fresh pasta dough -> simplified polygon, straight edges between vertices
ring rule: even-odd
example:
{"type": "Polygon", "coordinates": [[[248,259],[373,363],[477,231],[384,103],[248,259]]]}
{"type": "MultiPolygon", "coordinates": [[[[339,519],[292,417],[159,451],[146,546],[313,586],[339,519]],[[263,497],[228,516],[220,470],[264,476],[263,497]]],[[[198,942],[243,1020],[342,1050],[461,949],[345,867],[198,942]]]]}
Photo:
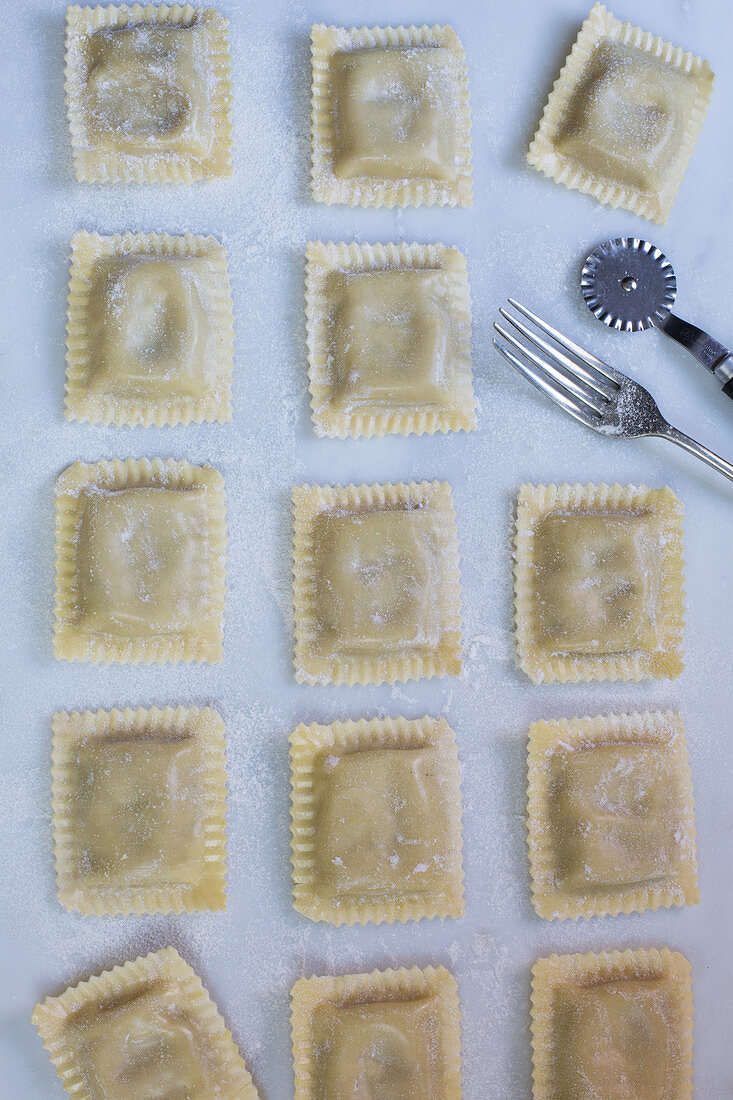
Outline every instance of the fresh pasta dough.
{"type": "Polygon", "coordinates": [[[56,533],[57,565],[55,650],[58,657],[98,661],[141,662],[185,660],[221,661],[225,580],[226,534],[222,477],[210,467],[195,467],[170,460],[117,460],[90,465],[76,463],[61,475],[56,485],[56,533]]]}
{"type": "Polygon", "coordinates": [[[85,915],[172,912],[225,907],[225,826],[226,792],[223,722],[212,708],[170,708],[56,713],[53,722],[53,819],[58,896],[62,904],[85,915]]]}
{"type": "Polygon", "coordinates": [[[81,231],[73,237],[68,311],[66,413],[71,419],[122,425],[169,425],[231,420],[231,380],[233,365],[233,319],[225,250],[213,237],[132,233],[106,236],[81,231]]]}
{"type": "Polygon", "coordinates": [[[455,522],[449,486],[426,482],[378,486],[296,487],[293,495],[295,512],[294,563],[296,679],[307,682],[374,683],[459,673],[461,665],[460,583],[455,522]]]}
{"type": "Polygon", "coordinates": [[[455,737],[445,721],[426,718],[411,721],[401,718],[300,726],[291,735],[292,823],[292,853],[295,907],[304,915],[336,924],[460,916],[464,913],[461,847],[461,797],[455,737]]]}
{"type": "Polygon", "coordinates": [[[472,203],[470,113],[465,54],[455,32],[448,26],[345,28],[321,25],[312,27],[313,88],[312,93],[313,142],[312,191],[317,202],[370,206],[447,204],[468,206],[472,203]]]}
{"type": "Polygon", "coordinates": [[[70,5],[67,15],[66,62],[66,90],[76,177],[83,182],[165,182],[182,183],[231,174],[231,70],[229,57],[227,21],[213,9],[149,4],[87,7],[70,5]]]}
{"type": "Polygon", "coordinates": [[[367,245],[315,243],[308,245],[306,301],[310,382],[315,433],[327,436],[379,436],[393,432],[402,434],[473,429],[476,425],[471,366],[471,307],[465,259],[457,249],[436,245],[367,245]]]}
{"type": "Polygon", "coordinates": [[[662,224],[666,222],[701,129],[711,95],[714,78],[709,63],[645,31],[615,18],[602,3],[595,3],[551,93],[539,127],[528,152],[529,163],[560,184],[595,196],[599,201],[628,210],[662,224]]]}
{"type": "Polygon", "coordinates": [[[293,1056],[295,1069],[295,1100],[340,1100],[347,1096],[367,1096],[372,1100],[461,1100],[460,1013],[455,979],[443,967],[411,968],[333,978],[319,977],[299,980],[292,989],[293,1056]]]}
{"type": "Polygon", "coordinates": [[[691,772],[681,716],[674,712],[645,712],[533,723],[530,728],[528,759],[528,832],[533,904],[539,915],[549,919],[636,912],[661,906],[695,904],[698,900],[695,816],[691,772]]]}
{"type": "Polygon", "coordinates": [[[570,1096],[575,1100],[651,1100],[692,1100],[692,1051],[693,1031],[690,965],[684,957],[665,948],[579,955],[555,955],[538,960],[533,969],[532,1006],[532,1031],[534,1074],[534,1100],[556,1100],[570,1096]]]}
{"type": "Polygon", "coordinates": [[[650,490],[646,488],[599,485],[521,486],[517,508],[515,556],[515,602],[519,665],[536,682],[551,680],[632,679],[678,676],[682,669],[683,568],[682,547],[682,512],[680,502],[670,489],[650,490]]]}
{"type": "Polygon", "coordinates": [[[179,1098],[189,1100],[258,1100],[257,1091],[230,1034],[200,979],[171,946],[92,977],[35,1006],[32,1017],[65,1089],[78,1100],[139,1100],[143,1097],[179,1098]]]}

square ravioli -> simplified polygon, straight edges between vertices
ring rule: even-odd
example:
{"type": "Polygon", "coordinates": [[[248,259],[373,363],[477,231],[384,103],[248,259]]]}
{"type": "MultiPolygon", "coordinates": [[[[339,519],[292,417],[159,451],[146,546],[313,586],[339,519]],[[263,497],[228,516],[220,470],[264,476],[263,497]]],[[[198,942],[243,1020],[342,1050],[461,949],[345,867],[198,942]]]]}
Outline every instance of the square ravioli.
{"type": "Polygon", "coordinates": [[[519,665],[534,682],[676,677],[682,670],[683,589],[682,504],[669,488],[652,490],[637,486],[577,485],[521,486],[517,506],[515,556],[515,602],[519,665]]]}
{"type": "Polygon", "coordinates": [[[294,491],[294,575],[295,671],[298,682],[321,683],[373,684],[461,673],[460,582],[456,526],[450,487],[444,482],[357,486],[297,486],[294,491]]]}
{"type": "Polygon", "coordinates": [[[713,74],[707,62],[633,25],[619,21],[599,2],[592,9],[552,91],[528,155],[528,163],[565,187],[582,191],[615,208],[623,208],[663,225],[667,220],[700,132],[712,92],[713,74]]]}
{"type": "Polygon", "coordinates": [[[83,7],[73,3],[67,10],[66,57],[66,92],[75,174],[81,182],[163,182],[180,183],[231,175],[232,121],[232,89],[227,20],[211,8],[160,4],[83,7]]]}
{"type": "Polygon", "coordinates": [[[195,467],[185,462],[129,459],[88,465],[76,462],[59,477],[56,486],[56,590],[54,647],[57,658],[112,662],[221,661],[227,546],[223,478],[210,466],[195,467]]]}
{"type": "Polygon", "coordinates": [[[345,28],[319,24],[312,27],[312,190],[315,201],[367,206],[472,205],[470,111],[465,53],[455,32],[448,26],[345,28]]]}
{"type": "Polygon", "coordinates": [[[528,759],[528,837],[534,910],[547,919],[638,912],[665,906],[691,905],[699,902],[693,786],[683,724],[677,712],[648,712],[533,723],[530,728],[528,759]]]}
{"type": "Polygon", "coordinates": [[[370,1100],[461,1100],[460,1012],[456,981],[444,967],[411,968],[336,977],[301,978],[292,989],[292,1028],[295,1081],[295,1100],[341,1100],[345,1097],[369,1096],[370,1100]]]}
{"type": "Polygon", "coordinates": [[[319,436],[375,436],[469,429],[476,428],[471,362],[471,306],[465,259],[459,250],[441,245],[395,244],[379,245],[337,244],[317,242],[307,245],[306,311],[309,371],[314,428],[319,436]]]}
{"type": "Polygon", "coordinates": [[[665,948],[596,954],[552,956],[538,960],[533,969],[532,996],[533,1100],[596,1100],[692,1100],[693,1011],[690,966],[684,957],[665,948]]]}
{"type": "Polygon", "coordinates": [[[225,250],[214,237],[135,233],[106,236],[81,231],[73,236],[68,306],[66,417],[95,423],[125,425],[169,425],[231,420],[231,380],[233,365],[233,314],[225,250]]]}
{"type": "Polygon", "coordinates": [[[212,708],[170,708],[58,713],[53,718],[53,818],[58,897],[65,907],[89,916],[219,909],[225,907],[226,839],[226,787],[223,721],[212,708]]]}
{"type": "Polygon", "coordinates": [[[461,792],[455,735],[446,722],[426,717],[412,721],[402,718],[336,722],[329,725],[299,726],[291,736],[291,779],[292,855],[295,909],[311,918],[340,925],[464,915],[461,828],[461,792]]]}
{"type": "Polygon", "coordinates": [[[66,1091],[78,1100],[136,1100],[147,1097],[193,1100],[258,1100],[258,1095],[245,1065],[222,1018],[198,976],[171,946],[94,976],[35,1006],[32,1018],[66,1091]]]}

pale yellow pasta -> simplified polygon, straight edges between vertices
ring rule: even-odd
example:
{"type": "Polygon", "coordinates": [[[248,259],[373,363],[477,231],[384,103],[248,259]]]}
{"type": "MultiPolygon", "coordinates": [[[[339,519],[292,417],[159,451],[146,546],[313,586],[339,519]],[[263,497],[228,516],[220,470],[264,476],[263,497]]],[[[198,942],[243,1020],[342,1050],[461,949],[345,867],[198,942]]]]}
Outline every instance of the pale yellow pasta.
{"type": "Polygon", "coordinates": [[[401,718],[300,726],[291,735],[291,777],[292,855],[295,908],[312,919],[344,924],[459,916],[464,913],[461,844],[461,797],[455,736],[444,721],[426,718],[412,721],[401,718]]]}
{"type": "Polygon", "coordinates": [[[701,129],[712,91],[713,75],[709,63],[634,25],[617,20],[601,3],[595,3],[554,86],[528,154],[529,163],[560,184],[592,195],[602,202],[628,210],[662,224],[666,222],[701,129]]]}
{"type": "Polygon", "coordinates": [[[693,787],[681,715],[674,712],[646,712],[534,723],[530,726],[528,760],[528,833],[533,904],[540,917],[559,918],[638,912],[663,906],[694,904],[699,900],[693,787]]]}
{"type": "Polygon", "coordinates": [[[517,506],[515,554],[515,606],[519,665],[535,682],[676,677],[682,670],[683,589],[682,506],[670,488],[652,490],[637,486],[577,485],[521,486],[517,506]]]}
{"type": "Polygon", "coordinates": [[[196,974],[171,946],[94,976],[36,1005],[31,1016],[66,1091],[77,1100],[135,1100],[158,1097],[204,1100],[258,1100],[258,1095],[245,1065],[219,1012],[196,974]]]}
{"type": "Polygon", "coordinates": [[[313,683],[377,683],[459,673],[461,668],[460,584],[457,539],[451,492],[447,484],[425,482],[366,486],[298,486],[294,491],[294,590],[296,679],[313,683]]]}
{"type": "Polygon", "coordinates": [[[470,113],[465,53],[455,32],[448,26],[345,28],[319,24],[312,27],[312,137],[313,141],[312,188],[315,201],[367,206],[394,206],[442,204],[468,206],[472,203],[470,113]]]}
{"type": "Polygon", "coordinates": [[[171,708],[57,713],[53,721],[53,819],[58,896],[64,906],[86,915],[170,912],[223,908],[226,902],[225,879],[226,867],[224,729],[220,716],[210,708],[171,708]]]}
{"type": "Polygon", "coordinates": [[[213,9],[179,5],[132,4],[89,7],[70,5],[67,12],[66,59],[66,93],[76,176],[83,182],[161,182],[184,183],[231,174],[232,98],[227,20],[213,9]]]}
{"type": "Polygon", "coordinates": [[[102,461],[94,466],[76,462],[61,475],[56,484],[56,600],[54,642],[56,655],[61,658],[124,662],[221,661],[225,586],[226,535],[223,478],[211,467],[194,467],[185,462],[154,460],[102,461]]]}
{"type": "Polygon", "coordinates": [[[538,960],[533,969],[532,998],[532,1031],[534,1078],[533,1100],[597,1100],[692,1100],[693,1011],[690,966],[684,957],[665,948],[579,955],[555,955],[538,960]]]}
{"type": "Polygon", "coordinates": [[[225,250],[214,237],[133,233],[106,236],[81,231],[73,236],[67,324],[66,416],[95,423],[126,425],[169,425],[231,420],[231,380],[233,365],[233,319],[225,250]]]}
{"type": "Polygon", "coordinates": [[[318,436],[373,436],[473,429],[476,425],[471,366],[471,307],[465,260],[459,250],[441,245],[367,245],[315,243],[308,244],[306,302],[309,372],[314,426],[318,436]]]}
{"type": "Polygon", "coordinates": [[[367,1097],[371,1100],[461,1100],[460,1012],[455,978],[443,967],[412,968],[338,977],[317,977],[298,980],[292,991],[292,1027],[295,1080],[295,1100],[340,1100],[344,1097],[367,1097]]]}

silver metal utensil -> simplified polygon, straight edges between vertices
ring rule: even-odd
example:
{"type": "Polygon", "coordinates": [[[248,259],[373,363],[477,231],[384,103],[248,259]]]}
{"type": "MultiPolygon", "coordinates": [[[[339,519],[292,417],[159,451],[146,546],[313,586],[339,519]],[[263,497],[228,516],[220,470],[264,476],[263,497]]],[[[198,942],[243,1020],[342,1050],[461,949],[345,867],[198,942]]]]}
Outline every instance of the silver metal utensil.
{"type": "Polygon", "coordinates": [[[670,440],[733,481],[733,465],[669,424],[661,414],[654,399],[644,387],[598,358],[555,329],[513,298],[507,300],[514,310],[555,343],[550,342],[504,308],[498,311],[514,332],[495,322],[494,328],[509,346],[494,340],[494,347],[530,382],[583,424],[605,435],[631,438],[653,436],[670,440]]]}
{"type": "Polygon", "coordinates": [[[733,399],[733,353],[700,328],[683,320],[671,312],[676,297],[677,283],[673,267],[661,250],[649,242],[633,237],[619,237],[598,245],[585,260],[581,275],[581,292],[590,310],[603,323],[620,331],[640,331],[654,326],[678,342],[718,379],[724,392],[733,399]]]}

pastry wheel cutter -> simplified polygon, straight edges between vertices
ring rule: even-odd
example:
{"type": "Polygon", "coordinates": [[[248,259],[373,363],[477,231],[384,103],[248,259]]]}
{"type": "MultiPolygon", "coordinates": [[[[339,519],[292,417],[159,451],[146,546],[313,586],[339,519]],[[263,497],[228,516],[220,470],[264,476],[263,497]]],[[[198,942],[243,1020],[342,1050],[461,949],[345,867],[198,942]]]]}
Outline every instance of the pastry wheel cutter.
{"type": "Polygon", "coordinates": [[[636,237],[619,237],[598,245],[585,260],[581,276],[581,290],[586,303],[593,314],[605,324],[620,331],[633,332],[655,327],[679,343],[715,376],[727,396],[733,398],[733,353],[700,328],[683,320],[671,312],[677,294],[677,282],[673,267],[661,250],[652,244],[636,237]]]}

